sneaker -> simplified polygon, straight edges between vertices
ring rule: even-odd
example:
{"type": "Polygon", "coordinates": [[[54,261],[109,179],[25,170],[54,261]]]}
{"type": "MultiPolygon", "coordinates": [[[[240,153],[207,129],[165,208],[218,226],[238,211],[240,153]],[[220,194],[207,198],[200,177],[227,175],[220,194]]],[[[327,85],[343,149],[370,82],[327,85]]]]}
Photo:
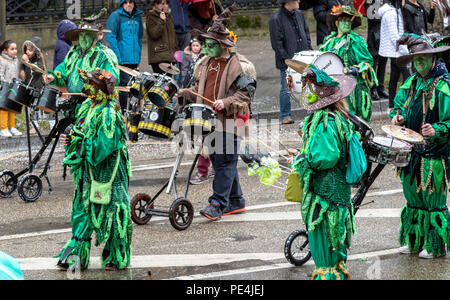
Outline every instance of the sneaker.
{"type": "Polygon", "coordinates": [[[227,215],[243,213],[247,210],[246,209],[245,207],[236,207],[228,206],[228,207],[224,209],[223,214],[224,216],[227,215]]]}
{"type": "Polygon", "coordinates": [[[404,254],[413,254],[418,252],[411,251],[408,246],[403,246],[398,249],[399,253],[404,254]]]}
{"type": "Polygon", "coordinates": [[[294,121],[291,117],[287,117],[282,120],[282,125],[291,124],[295,123],[294,122],[294,121]]]}
{"type": "Polygon", "coordinates": [[[212,168],[208,175],[208,178],[214,178],[215,174],[215,170],[213,169],[212,168]]]}
{"type": "Polygon", "coordinates": [[[22,136],[23,134],[18,130],[14,127],[9,129],[10,133],[14,136],[22,136]]]}
{"type": "Polygon", "coordinates": [[[435,256],[431,253],[430,253],[425,249],[423,249],[419,254],[418,256],[421,258],[427,259],[431,259],[441,257],[445,255],[442,254],[438,256],[435,256]]]}
{"type": "Polygon", "coordinates": [[[200,214],[209,219],[213,221],[215,221],[221,218],[222,214],[222,210],[220,209],[220,205],[216,201],[212,201],[205,209],[200,211],[200,214]]]}
{"type": "Polygon", "coordinates": [[[197,185],[202,184],[209,181],[207,175],[202,175],[198,173],[196,173],[196,175],[190,180],[190,184],[195,185],[197,185]]]}
{"type": "Polygon", "coordinates": [[[4,130],[0,130],[0,136],[5,137],[11,137],[13,136],[9,130],[7,129],[2,129],[4,130]]]}

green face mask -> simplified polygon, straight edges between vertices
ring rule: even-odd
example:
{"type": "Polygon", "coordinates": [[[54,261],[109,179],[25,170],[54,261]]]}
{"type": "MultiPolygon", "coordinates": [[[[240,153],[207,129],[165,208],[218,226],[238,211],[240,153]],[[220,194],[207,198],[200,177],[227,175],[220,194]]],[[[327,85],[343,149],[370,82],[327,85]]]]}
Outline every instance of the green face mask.
{"type": "Polygon", "coordinates": [[[206,38],[205,43],[202,47],[202,52],[207,55],[211,57],[219,57],[221,53],[221,49],[220,44],[216,41],[212,39],[207,39],[206,38]]]}
{"type": "Polygon", "coordinates": [[[92,33],[84,32],[80,32],[79,35],[79,44],[82,49],[82,50],[86,50],[90,48],[92,46],[94,39],[94,34],[92,33]]]}
{"type": "Polygon", "coordinates": [[[352,24],[350,20],[343,19],[338,21],[338,32],[342,34],[346,34],[350,32],[352,28],[352,24]]]}
{"type": "Polygon", "coordinates": [[[413,64],[418,73],[423,77],[427,75],[431,70],[433,63],[433,55],[431,54],[423,54],[415,57],[413,61],[413,64]]]}

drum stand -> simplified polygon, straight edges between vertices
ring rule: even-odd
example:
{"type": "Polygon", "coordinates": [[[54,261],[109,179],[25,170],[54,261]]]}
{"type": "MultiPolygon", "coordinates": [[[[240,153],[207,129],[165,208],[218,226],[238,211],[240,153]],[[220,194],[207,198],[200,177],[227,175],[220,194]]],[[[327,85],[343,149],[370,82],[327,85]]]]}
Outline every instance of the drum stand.
{"type": "Polygon", "coordinates": [[[43,145],[32,159],[31,149],[30,132],[30,120],[28,108],[25,106],[27,131],[28,153],[29,158],[28,167],[16,174],[9,170],[3,170],[0,174],[0,197],[9,197],[17,189],[19,196],[26,202],[33,202],[39,199],[42,194],[42,182],[41,178],[44,177],[49,187],[49,193],[52,193],[52,187],[47,172],[50,167],[50,162],[51,160],[59,140],[60,135],[64,132],[67,127],[75,122],[75,118],[64,118],[58,121],[58,110],[55,114],[55,124],[52,128],[48,136],[44,139],[32,119],[31,123],[35,129],[43,145]],[[42,172],[39,176],[32,174],[33,170],[52,141],[53,141],[53,144],[42,172]],[[28,172],[30,174],[20,177],[28,172]]]}
{"type": "MultiPolygon", "coordinates": [[[[144,225],[149,222],[153,215],[165,217],[168,217],[172,226],[179,231],[187,229],[193,221],[194,210],[192,204],[187,198],[191,177],[198,160],[200,153],[197,153],[189,171],[184,197],[179,197],[177,188],[176,179],[181,162],[184,156],[184,152],[183,141],[187,134],[183,131],[179,146],[180,150],[176,158],[171,175],[159,191],[155,194],[153,198],[150,195],[143,193],[138,194],[133,197],[131,201],[131,217],[134,222],[139,225],[144,225]],[[172,186],[175,198],[168,211],[163,211],[154,209],[154,202],[165,189],[167,194],[171,194],[172,186]]],[[[204,142],[204,136],[201,141],[204,142]]]]}

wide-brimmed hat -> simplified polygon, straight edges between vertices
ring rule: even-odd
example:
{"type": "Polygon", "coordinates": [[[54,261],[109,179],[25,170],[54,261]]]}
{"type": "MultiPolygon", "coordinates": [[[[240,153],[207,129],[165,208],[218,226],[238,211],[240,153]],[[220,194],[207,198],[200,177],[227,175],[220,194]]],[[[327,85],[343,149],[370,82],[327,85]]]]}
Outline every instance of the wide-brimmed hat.
{"type": "Polygon", "coordinates": [[[109,33],[112,31],[105,29],[103,24],[98,24],[97,21],[101,18],[106,15],[108,9],[104,8],[98,13],[99,14],[93,15],[83,19],[81,23],[78,27],[79,28],[69,30],[64,33],[64,37],[69,40],[71,41],[75,41],[79,39],[79,33],[82,32],[88,32],[97,33],[102,32],[109,33]]]}
{"type": "Polygon", "coordinates": [[[198,38],[203,41],[206,39],[212,39],[217,41],[224,46],[230,48],[236,47],[236,44],[231,40],[229,36],[230,32],[228,31],[226,27],[229,23],[231,19],[232,13],[236,10],[236,6],[234,4],[231,6],[226,8],[213,23],[206,33],[199,34],[198,38]]]}
{"type": "Polygon", "coordinates": [[[425,54],[436,54],[444,52],[450,50],[450,46],[439,46],[434,48],[432,44],[423,37],[416,34],[405,33],[398,39],[396,44],[397,52],[401,44],[402,45],[406,45],[409,51],[409,54],[404,55],[397,58],[398,64],[403,66],[409,64],[413,60],[415,56],[425,54]]]}
{"type": "Polygon", "coordinates": [[[345,5],[340,5],[336,6],[333,6],[330,13],[327,17],[326,22],[327,22],[327,26],[332,30],[330,31],[337,31],[337,29],[335,23],[340,17],[346,16],[351,17],[352,27],[352,29],[356,28],[360,26],[362,22],[362,14],[356,11],[353,7],[345,5]]]}
{"type": "Polygon", "coordinates": [[[302,89],[301,96],[303,104],[306,110],[311,111],[317,110],[328,106],[345,98],[351,94],[356,85],[356,80],[350,76],[340,74],[330,75],[314,66],[310,64],[309,68],[304,71],[302,75],[302,89]]]}

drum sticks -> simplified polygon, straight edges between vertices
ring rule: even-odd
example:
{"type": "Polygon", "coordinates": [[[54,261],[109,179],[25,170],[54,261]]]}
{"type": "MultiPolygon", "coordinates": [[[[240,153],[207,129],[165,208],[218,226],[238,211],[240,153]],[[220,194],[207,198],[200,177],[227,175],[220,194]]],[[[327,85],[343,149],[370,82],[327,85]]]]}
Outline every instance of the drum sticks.
{"type": "Polygon", "coordinates": [[[199,94],[188,89],[185,91],[187,91],[196,96],[199,97],[204,100],[213,104],[215,103],[215,102],[199,94]]]}

